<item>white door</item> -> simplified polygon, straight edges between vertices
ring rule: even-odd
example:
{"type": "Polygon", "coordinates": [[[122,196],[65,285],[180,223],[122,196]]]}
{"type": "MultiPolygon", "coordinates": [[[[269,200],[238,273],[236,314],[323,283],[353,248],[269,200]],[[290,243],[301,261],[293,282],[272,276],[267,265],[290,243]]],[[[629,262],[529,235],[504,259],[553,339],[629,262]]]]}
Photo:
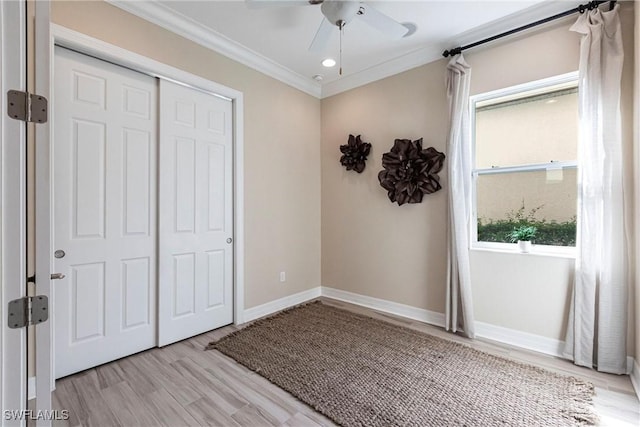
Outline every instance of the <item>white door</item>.
{"type": "Polygon", "coordinates": [[[55,272],[66,274],[65,278],[54,283],[55,305],[55,366],[57,378],[156,346],[156,200],[157,82],[154,78],[61,48],[55,47],[54,124],[54,228],[55,272]]]}
{"type": "Polygon", "coordinates": [[[25,425],[24,419],[20,417],[19,411],[26,410],[27,397],[26,328],[10,328],[8,315],[6,309],[9,301],[26,296],[26,128],[26,123],[9,117],[8,112],[7,91],[12,90],[26,91],[26,12],[26,1],[17,1],[13,2],[1,1],[0,6],[0,184],[0,386],[0,403],[2,414],[0,425],[5,426],[25,425]]]}
{"type": "Polygon", "coordinates": [[[232,166],[233,146],[231,101],[162,80],[160,86],[159,252],[159,345],[163,345],[232,323],[233,319],[233,199],[232,166]]]}

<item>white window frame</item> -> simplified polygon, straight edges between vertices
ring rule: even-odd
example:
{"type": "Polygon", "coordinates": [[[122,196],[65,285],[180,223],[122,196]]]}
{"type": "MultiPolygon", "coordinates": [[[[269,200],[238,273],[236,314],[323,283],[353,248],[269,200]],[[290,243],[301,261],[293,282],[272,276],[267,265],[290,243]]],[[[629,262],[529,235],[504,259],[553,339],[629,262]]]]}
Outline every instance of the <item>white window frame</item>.
{"type": "MultiPolygon", "coordinates": [[[[579,167],[577,161],[555,161],[547,163],[528,164],[516,166],[481,168],[476,168],[476,134],[475,112],[478,104],[493,100],[507,101],[511,98],[516,99],[578,86],[578,71],[569,73],[492,91],[472,96],[469,103],[470,112],[472,171],[471,204],[472,208],[470,222],[470,249],[475,250],[491,251],[513,253],[519,253],[516,243],[490,242],[477,241],[477,182],[478,176],[483,175],[518,172],[528,172],[549,169],[550,165],[554,169],[570,169],[579,167]]],[[[576,247],[545,245],[535,244],[530,254],[535,255],[545,255],[575,258],[576,247]]]]}

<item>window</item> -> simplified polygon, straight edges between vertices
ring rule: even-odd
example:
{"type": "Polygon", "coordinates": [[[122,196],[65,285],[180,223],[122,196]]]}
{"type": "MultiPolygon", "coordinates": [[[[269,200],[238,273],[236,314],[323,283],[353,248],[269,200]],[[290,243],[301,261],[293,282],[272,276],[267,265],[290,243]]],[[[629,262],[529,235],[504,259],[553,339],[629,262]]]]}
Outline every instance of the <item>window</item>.
{"type": "Polygon", "coordinates": [[[576,76],[572,74],[477,96],[471,99],[474,153],[473,186],[473,212],[472,243],[473,247],[515,248],[507,234],[520,225],[534,225],[538,231],[533,241],[541,250],[575,246],[576,233],[577,191],[578,92],[576,76]]]}

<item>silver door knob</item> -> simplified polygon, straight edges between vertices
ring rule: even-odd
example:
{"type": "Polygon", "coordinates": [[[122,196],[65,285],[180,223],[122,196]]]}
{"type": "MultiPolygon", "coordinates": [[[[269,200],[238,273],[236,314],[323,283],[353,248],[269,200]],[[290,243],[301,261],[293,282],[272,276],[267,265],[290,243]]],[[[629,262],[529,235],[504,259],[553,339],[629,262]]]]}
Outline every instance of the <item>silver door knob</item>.
{"type": "Polygon", "coordinates": [[[50,277],[51,280],[57,280],[64,279],[66,276],[64,274],[60,273],[52,273],[50,277]]]}
{"type": "Polygon", "coordinates": [[[232,243],[233,239],[231,238],[227,238],[226,241],[228,244],[232,243]]]}
{"type": "Polygon", "coordinates": [[[56,250],[54,253],[54,257],[58,259],[63,258],[66,254],[64,250],[56,250]]]}

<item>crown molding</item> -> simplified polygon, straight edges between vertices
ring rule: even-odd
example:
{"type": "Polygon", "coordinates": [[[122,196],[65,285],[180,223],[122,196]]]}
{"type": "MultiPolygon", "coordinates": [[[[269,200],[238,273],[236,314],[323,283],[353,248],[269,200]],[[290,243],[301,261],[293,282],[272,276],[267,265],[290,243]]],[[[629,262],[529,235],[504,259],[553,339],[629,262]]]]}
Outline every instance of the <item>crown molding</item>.
{"type": "MultiPolygon", "coordinates": [[[[573,0],[569,1],[547,0],[542,3],[472,29],[449,39],[447,49],[463,46],[540,20],[556,15],[578,6],[582,2],[573,0]]],[[[511,41],[516,38],[525,35],[529,36],[538,32],[561,26],[575,19],[577,15],[573,14],[567,16],[497,40],[474,48],[473,52],[478,51],[511,41]]]]}
{"type": "MultiPolygon", "coordinates": [[[[322,98],[326,98],[411,69],[442,59],[444,50],[469,44],[548,17],[565,11],[580,4],[580,1],[547,1],[467,31],[453,37],[444,42],[429,45],[417,50],[374,66],[362,71],[322,84],[322,98]]],[[[530,35],[534,33],[563,25],[572,19],[576,19],[574,14],[569,16],[493,42],[474,48],[475,52],[504,43],[524,34],[530,35]]]]}
{"type": "MultiPolygon", "coordinates": [[[[442,52],[446,49],[468,44],[565,11],[580,4],[579,0],[559,1],[549,0],[516,13],[465,32],[442,42],[429,45],[366,69],[320,85],[316,82],[264,56],[185,16],[176,12],[157,2],[151,1],[105,0],[113,5],[197,43],[304,92],[318,98],[326,98],[423,65],[442,59],[442,52]]],[[[474,48],[475,52],[512,40],[516,37],[537,32],[562,25],[571,20],[575,15],[548,23],[527,31],[474,48]]]]}
{"type": "Polygon", "coordinates": [[[293,71],[270,59],[187,17],[174,11],[159,3],[150,1],[105,0],[110,4],[179,35],[282,82],[317,98],[321,97],[321,88],[318,83],[293,71]]]}
{"type": "Polygon", "coordinates": [[[443,45],[431,45],[374,66],[356,73],[350,74],[335,80],[322,84],[322,99],[383,79],[435,61],[442,58],[443,45]]]}

